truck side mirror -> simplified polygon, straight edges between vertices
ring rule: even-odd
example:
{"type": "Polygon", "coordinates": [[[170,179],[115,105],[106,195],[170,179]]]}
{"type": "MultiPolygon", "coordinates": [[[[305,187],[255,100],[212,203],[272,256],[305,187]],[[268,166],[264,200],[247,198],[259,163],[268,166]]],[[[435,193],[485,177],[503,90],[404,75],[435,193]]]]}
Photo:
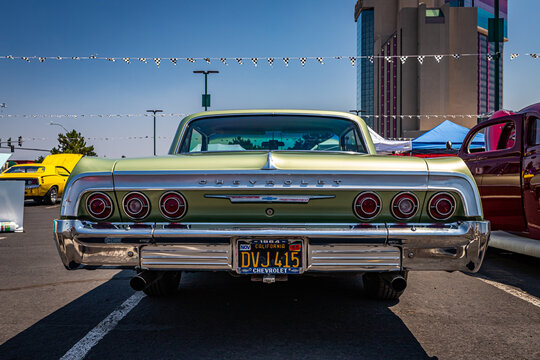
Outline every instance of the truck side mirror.
{"type": "Polygon", "coordinates": [[[451,150],[452,149],[452,145],[451,141],[447,141],[446,144],[446,148],[447,150],[451,150]]]}

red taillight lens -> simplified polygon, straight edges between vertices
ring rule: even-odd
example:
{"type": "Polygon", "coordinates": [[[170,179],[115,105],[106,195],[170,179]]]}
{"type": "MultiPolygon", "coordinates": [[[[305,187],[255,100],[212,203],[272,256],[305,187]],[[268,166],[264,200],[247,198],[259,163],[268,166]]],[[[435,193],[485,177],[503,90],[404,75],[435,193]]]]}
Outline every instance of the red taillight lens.
{"type": "Polygon", "coordinates": [[[449,218],[454,214],[456,207],[456,203],[455,199],[451,194],[447,193],[437,193],[430,199],[428,207],[429,211],[429,215],[436,220],[445,220],[449,218]]]}
{"type": "Polygon", "coordinates": [[[113,211],[113,204],[111,198],[107,195],[103,193],[94,193],[88,197],[86,204],[88,213],[93,217],[98,220],[104,220],[108,218],[112,215],[113,211]]]}
{"type": "Polygon", "coordinates": [[[396,195],[392,201],[391,209],[393,214],[395,218],[403,220],[404,219],[408,219],[412,217],[417,213],[418,207],[418,198],[414,194],[410,193],[401,193],[396,195]]]}
{"type": "Polygon", "coordinates": [[[123,200],[123,205],[124,211],[130,218],[138,220],[145,218],[149,214],[150,210],[150,204],[148,198],[144,194],[137,192],[131,192],[126,195],[123,200]]]}
{"type": "Polygon", "coordinates": [[[178,219],[184,216],[187,210],[187,203],[184,197],[180,193],[174,192],[168,192],[163,194],[160,200],[160,210],[163,216],[169,219],[178,219]]]}
{"type": "Polygon", "coordinates": [[[356,216],[362,219],[372,219],[376,217],[380,213],[381,207],[381,201],[380,197],[376,194],[372,192],[363,192],[357,196],[354,202],[353,207],[356,216]]]}

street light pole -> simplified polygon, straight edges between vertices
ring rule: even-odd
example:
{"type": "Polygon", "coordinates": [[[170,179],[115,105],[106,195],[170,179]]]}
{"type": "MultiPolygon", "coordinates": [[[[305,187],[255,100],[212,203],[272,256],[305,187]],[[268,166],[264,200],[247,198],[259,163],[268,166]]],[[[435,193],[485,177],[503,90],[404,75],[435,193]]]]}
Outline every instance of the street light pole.
{"type": "Polygon", "coordinates": [[[154,127],[154,156],[156,156],[156,113],[160,112],[164,112],[161,110],[148,110],[145,112],[151,112],[153,113],[154,127]]]}
{"type": "Polygon", "coordinates": [[[54,125],[59,126],[64,129],[64,130],[67,134],[68,131],[63,125],[59,123],[55,123],[51,121],[49,124],[50,125],[54,125]]]}
{"type": "Polygon", "coordinates": [[[207,92],[207,75],[215,73],[216,74],[220,72],[218,71],[211,70],[207,71],[197,70],[198,71],[193,71],[193,73],[200,74],[204,74],[205,88],[205,93],[203,94],[202,101],[202,106],[204,106],[205,110],[206,112],[207,110],[207,109],[210,105],[210,97],[208,93],[207,92]]]}
{"type": "Polygon", "coordinates": [[[360,113],[364,113],[367,111],[363,110],[349,110],[349,112],[354,113],[355,113],[358,117],[360,113]]]}

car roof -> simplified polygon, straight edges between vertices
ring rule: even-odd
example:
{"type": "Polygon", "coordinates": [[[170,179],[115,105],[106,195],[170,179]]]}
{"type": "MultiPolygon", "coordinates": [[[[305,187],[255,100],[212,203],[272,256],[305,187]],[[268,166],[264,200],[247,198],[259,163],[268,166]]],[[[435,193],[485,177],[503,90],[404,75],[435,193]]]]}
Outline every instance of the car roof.
{"type": "Polygon", "coordinates": [[[540,114],[540,103],[536,103],[526,107],[518,112],[518,114],[535,113],[540,114]]]}

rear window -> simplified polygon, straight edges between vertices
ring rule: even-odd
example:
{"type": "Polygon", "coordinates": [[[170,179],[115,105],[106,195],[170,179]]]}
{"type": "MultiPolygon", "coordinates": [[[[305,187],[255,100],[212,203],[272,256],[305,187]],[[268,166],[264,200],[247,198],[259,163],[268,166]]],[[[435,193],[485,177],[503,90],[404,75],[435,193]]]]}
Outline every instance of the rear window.
{"type": "Polygon", "coordinates": [[[14,166],[5,171],[5,173],[33,173],[42,172],[46,169],[45,168],[40,166],[14,166]]]}
{"type": "Polygon", "coordinates": [[[362,153],[367,153],[366,146],[355,122],[346,119],[311,116],[288,116],[284,115],[272,116],[238,116],[207,118],[192,121],[184,135],[180,149],[180,153],[199,152],[234,151],[343,151],[362,153]]]}

